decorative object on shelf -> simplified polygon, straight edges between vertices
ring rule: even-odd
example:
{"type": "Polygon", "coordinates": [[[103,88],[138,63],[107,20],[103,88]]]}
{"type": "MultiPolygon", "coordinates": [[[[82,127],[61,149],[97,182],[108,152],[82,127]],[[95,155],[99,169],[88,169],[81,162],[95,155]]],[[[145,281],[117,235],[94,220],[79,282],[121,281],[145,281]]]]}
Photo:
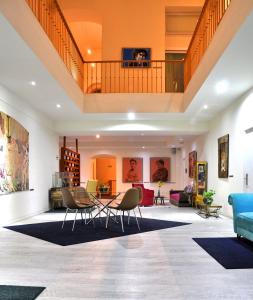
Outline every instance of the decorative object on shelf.
{"type": "Polygon", "coordinates": [[[197,157],[197,151],[193,151],[189,153],[189,177],[191,178],[195,178],[196,167],[197,157]]]}
{"type": "Polygon", "coordinates": [[[221,178],[228,178],[229,166],[229,134],[219,138],[218,141],[218,177],[221,178]]]}
{"type": "Polygon", "coordinates": [[[150,61],[151,57],[151,48],[122,48],[122,61],[123,59],[122,67],[136,67],[134,68],[150,67],[151,65],[150,61]]]}
{"type": "Polygon", "coordinates": [[[80,186],[80,155],[78,152],[78,141],[76,138],[76,151],[74,151],[66,147],[66,137],[64,137],[64,144],[61,150],[60,168],[60,172],[67,172],[68,174],[65,178],[65,182],[64,186],[72,186],[70,185],[76,186],[80,186]]]}
{"type": "Polygon", "coordinates": [[[29,190],[29,132],[19,123],[16,120],[2,112],[0,112],[0,194],[12,193],[13,192],[29,190]]]}
{"type": "Polygon", "coordinates": [[[168,157],[151,157],[150,160],[150,182],[159,182],[157,181],[169,182],[170,180],[170,158],[168,157]]]}
{"type": "Polygon", "coordinates": [[[135,183],[142,182],[143,180],[143,158],[139,157],[129,157],[127,158],[123,158],[122,160],[123,180],[121,180],[125,183],[129,182],[131,183],[135,183]]]}
{"type": "Polygon", "coordinates": [[[203,195],[203,203],[207,205],[211,205],[213,201],[213,198],[215,194],[215,191],[211,189],[209,190],[204,192],[203,195]]]}

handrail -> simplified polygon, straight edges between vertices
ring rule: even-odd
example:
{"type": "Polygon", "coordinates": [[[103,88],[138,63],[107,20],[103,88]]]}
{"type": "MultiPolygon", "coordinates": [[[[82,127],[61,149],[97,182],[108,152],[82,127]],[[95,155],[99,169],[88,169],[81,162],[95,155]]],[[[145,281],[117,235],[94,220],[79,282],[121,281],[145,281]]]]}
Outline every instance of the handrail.
{"type": "Polygon", "coordinates": [[[108,60],[106,61],[84,61],[84,93],[161,93],[165,93],[169,92],[174,93],[184,92],[184,81],[183,70],[184,60],[108,60]]]}
{"type": "Polygon", "coordinates": [[[206,0],[201,13],[196,27],[194,32],[186,55],[184,69],[184,84],[185,88],[186,88],[193,75],[203,56],[212,39],[221,20],[225,14],[232,0],[206,0]]]}
{"type": "Polygon", "coordinates": [[[39,22],[54,46],[69,71],[74,79],[78,84],[83,91],[83,77],[84,79],[83,70],[84,66],[83,65],[84,61],[79,49],[69,28],[62,12],[57,1],[55,0],[25,0],[33,12],[35,16],[39,22]]]}

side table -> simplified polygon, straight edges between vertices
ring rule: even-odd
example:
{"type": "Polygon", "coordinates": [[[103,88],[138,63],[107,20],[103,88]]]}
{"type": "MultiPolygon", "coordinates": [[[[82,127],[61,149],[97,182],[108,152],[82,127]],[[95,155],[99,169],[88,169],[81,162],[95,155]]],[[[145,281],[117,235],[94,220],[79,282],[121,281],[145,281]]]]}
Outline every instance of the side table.
{"type": "Polygon", "coordinates": [[[199,204],[200,208],[198,212],[198,214],[205,214],[203,215],[207,218],[211,216],[218,218],[219,216],[219,212],[222,207],[223,206],[217,205],[211,205],[203,204],[199,204]]]}
{"type": "Polygon", "coordinates": [[[166,197],[162,196],[155,196],[154,199],[155,204],[157,205],[157,201],[160,200],[161,202],[161,204],[165,205],[164,198],[166,197]]]}

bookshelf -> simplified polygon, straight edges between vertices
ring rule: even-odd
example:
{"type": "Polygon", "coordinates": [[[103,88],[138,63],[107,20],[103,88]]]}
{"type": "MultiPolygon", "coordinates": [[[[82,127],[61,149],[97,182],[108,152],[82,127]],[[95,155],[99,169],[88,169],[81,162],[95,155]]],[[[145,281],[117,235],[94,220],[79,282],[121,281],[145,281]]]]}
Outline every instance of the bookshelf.
{"type": "Polygon", "coordinates": [[[61,149],[60,169],[60,172],[65,172],[70,174],[66,175],[65,178],[69,177],[69,186],[71,181],[73,186],[80,186],[80,154],[76,151],[74,151],[68,148],[63,146],[61,149]]]}

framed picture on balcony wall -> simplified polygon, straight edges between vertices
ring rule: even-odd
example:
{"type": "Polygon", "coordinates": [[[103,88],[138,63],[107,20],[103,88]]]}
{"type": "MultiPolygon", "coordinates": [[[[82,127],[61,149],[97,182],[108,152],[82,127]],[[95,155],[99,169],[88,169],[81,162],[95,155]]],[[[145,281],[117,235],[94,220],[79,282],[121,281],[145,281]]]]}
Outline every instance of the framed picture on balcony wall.
{"type": "Polygon", "coordinates": [[[218,177],[221,178],[228,178],[229,164],[229,136],[228,134],[224,136],[223,136],[218,139],[218,177]]]}
{"type": "Polygon", "coordinates": [[[134,183],[143,182],[143,159],[139,157],[128,157],[122,159],[122,168],[123,172],[122,177],[123,175],[123,180],[121,180],[125,183],[134,183]]]}
{"type": "Polygon", "coordinates": [[[189,153],[189,177],[191,178],[195,178],[196,167],[197,157],[197,152],[195,151],[193,151],[189,153]]]}
{"type": "Polygon", "coordinates": [[[151,65],[150,61],[151,59],[151,48],[122,48],[122,58],[123,62],[122,63],[122,67],[126,67],[126,68],[130,67],[137,68],[150,67],[151,65]]]}
{"type": "Polygon", "coordinates": [[[168,157],[151,157],[150,160],[150,182],[157,182],[159,181],[166,182],[170,181],[170,158],[168,157]]]}

